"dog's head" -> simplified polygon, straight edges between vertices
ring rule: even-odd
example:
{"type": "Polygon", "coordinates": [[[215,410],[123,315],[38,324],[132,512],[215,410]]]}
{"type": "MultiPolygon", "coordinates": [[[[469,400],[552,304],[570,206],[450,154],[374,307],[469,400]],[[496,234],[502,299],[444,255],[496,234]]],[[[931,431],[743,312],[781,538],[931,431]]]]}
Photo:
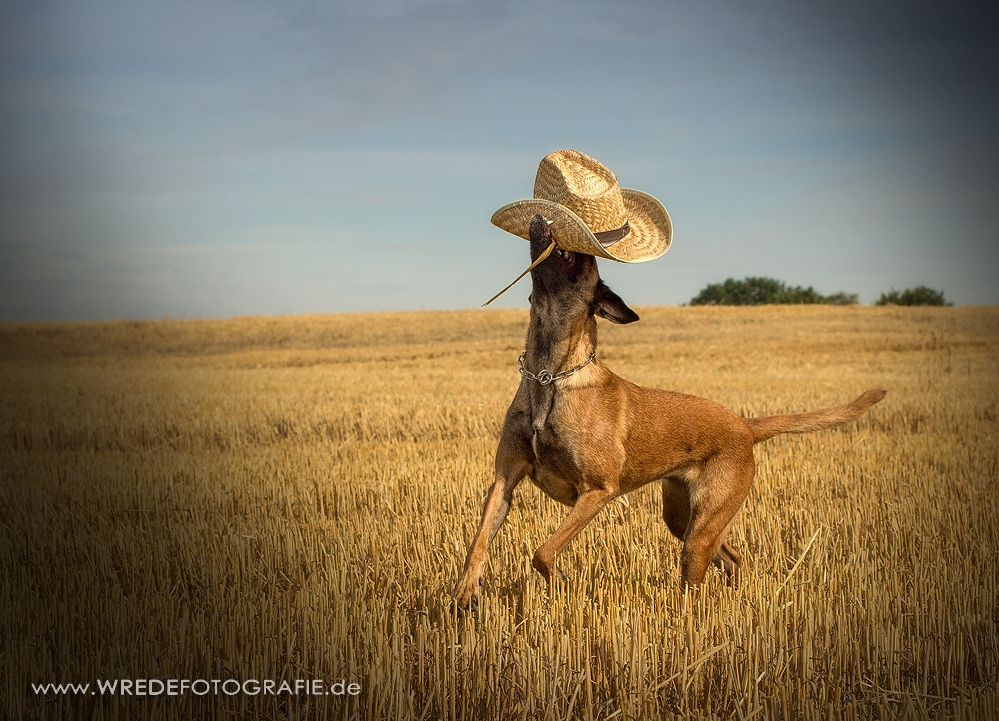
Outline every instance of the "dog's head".
{"type": "MultiPolygon", "coordinates": [[[[600,279],[595,257],[587,254],[564,250],[557,248],[531,272],[533,284],[530,300],[532,308],[570,318],[586,313],[590,316],[597,315],[618,324],[626,324],[639,320],[639,316],[600,279]]],[[[533,217],[529,231],[532,262],[538,259],[552,242],[551,230],[545,218],[539,214],[533,217]]]]}

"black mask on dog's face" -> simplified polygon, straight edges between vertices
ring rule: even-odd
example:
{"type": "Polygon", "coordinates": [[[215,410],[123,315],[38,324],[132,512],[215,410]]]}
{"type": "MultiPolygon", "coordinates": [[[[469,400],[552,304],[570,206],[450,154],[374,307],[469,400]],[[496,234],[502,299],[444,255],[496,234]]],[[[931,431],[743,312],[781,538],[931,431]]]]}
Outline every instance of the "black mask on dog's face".
{"type": "MultiPolygon", "coordinates": [[[[594,284],[598,278],[595,260],[592,256],[564,250],[556,244],[547,257],[531,271],[535,287],[540,283],[548,293],[554,293],[565,284],[577,284],[584,278],[594,284]]],[[[532,264],[542,257],[554,241],[550,225],[541,214],[534,216],[529,227],[529,232],[532,264]]]]}
{"type": "MultiPolygon", "coordinates": [[[[556,306],[563,312],[574,314],[583,310],[619,324],[630,323],[638,320],[639,316],[600,279],[595,258],[587,254],[564,250],[556,246],[553,252],[532,271],[533,288],[530,300],[532,304],[539,303],[556,306]]],[[[532,261],[537,261],[553,242],[551,229],[544,217],[539,214],[533,217],[529,230],[532,261]]]]}

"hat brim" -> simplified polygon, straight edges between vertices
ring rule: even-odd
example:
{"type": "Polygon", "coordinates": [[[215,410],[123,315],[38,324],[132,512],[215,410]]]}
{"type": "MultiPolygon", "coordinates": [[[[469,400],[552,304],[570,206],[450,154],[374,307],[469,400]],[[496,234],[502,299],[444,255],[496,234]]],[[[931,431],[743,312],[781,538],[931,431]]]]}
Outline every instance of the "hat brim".
{"type": "Polygon", "coordinates": [[[528,240],[531,219],[538,213],[552,222],[552,235],[560,248],[626,263],[645,262],[660,257],[670,248],[673,233],[671,219],[664,206],[654,197],[639,190],[620,188],[628,216],[629,232],[625,237],[604,247],[582,220],[570,209],[555,202],[541,199],[527,199],[505,205],[493,214],[491,222],[499,228],[528,240]]]}

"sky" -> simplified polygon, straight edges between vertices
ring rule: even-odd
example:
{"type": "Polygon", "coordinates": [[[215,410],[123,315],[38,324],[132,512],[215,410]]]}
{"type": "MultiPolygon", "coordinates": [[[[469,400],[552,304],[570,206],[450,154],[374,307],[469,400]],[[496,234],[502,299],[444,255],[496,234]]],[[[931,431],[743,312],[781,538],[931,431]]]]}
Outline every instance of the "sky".
{"type": "MultiPolygon", "coordinates": [[[[85,0],[12,0],[0,5],[0,320],[173,318],[477,307],[529,265],[528,244],[488,223],[495,209],[531,195],[538,162],[555,149],[575,148],[605,163],[622,183],[659,197],[672,216],[675,241],[666,256],[637,266],[600,260],[601,276],[631,305],[678,305],[727,277],[767,276],[829,294],[844,290],[871,304],[887,290],[929,285],[957,304],[999,304],[999,21],[984,3],[870,2],[810,0],[598,1],[331,0],[320,2],[85,0]]],[[[528,279],[493,304],[502,307],[527,307],[528,279]]]]}

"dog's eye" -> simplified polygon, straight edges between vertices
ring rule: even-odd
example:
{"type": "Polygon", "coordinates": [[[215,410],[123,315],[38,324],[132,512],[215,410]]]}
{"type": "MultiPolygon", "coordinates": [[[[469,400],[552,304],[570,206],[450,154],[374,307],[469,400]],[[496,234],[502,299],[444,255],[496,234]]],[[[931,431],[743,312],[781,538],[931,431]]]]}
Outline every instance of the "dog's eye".
{"type": "Polygon", "coordinates": [[[570,262],[573,258],[572,252],[564,250],[560,248],[558,252],[562,260],[566,262],[570,262]]]}

